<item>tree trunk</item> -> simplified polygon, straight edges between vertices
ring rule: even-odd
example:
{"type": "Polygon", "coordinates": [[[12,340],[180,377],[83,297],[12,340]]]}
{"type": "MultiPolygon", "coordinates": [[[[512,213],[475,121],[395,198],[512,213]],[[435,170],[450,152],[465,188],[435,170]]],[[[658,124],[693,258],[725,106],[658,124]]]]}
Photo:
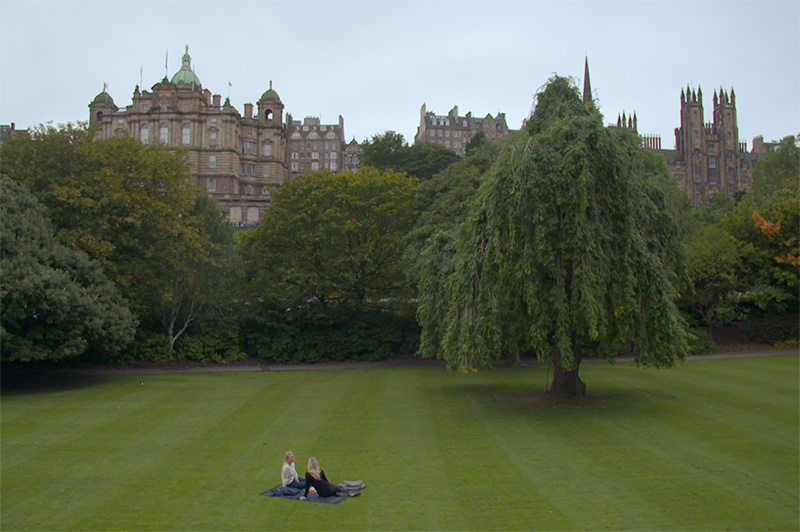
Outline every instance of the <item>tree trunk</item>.
{"type": "Polygon", "coordinates": [[[568,399],[580,396],[585,396],[586,392],[586,384],[579,378],[579,368],[581,361],[581,356],[579,350],[575,350],[575,368],[567,370],[562,367],[560,351],[554,349],[552,356],[554,371],[553,379],[547,394],[552,397],[558,399],[568,399]]]}
{"type": "Polygon", "coordinates": [[[520,366],[521,364],[520,352],[518,348],[508,351],[506,361],[509,366],[520,366]]]}

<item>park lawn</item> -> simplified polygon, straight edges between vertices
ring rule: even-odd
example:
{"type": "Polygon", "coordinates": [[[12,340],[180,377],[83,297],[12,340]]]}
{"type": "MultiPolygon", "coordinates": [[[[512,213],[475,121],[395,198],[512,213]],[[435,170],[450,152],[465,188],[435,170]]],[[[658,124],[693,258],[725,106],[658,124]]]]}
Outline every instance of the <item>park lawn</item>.
{"type": "Polygon", "coordinates": [[[585,400],[557,403],[542,402],[547,367],[501,368],[467,376],[431,366],[370,369],[102,375],[72,386],[33,392],[4,390],[0,407],[0,527],[4,530],[199,530],[327,529],[344,530],[623,530],[795,530],[799,529],[800,411],[798,355],[691,360],[672,370],[639,369],[630,363],[585,363],[580,370],[589,390],[585,400]],[[316,456],[332,481],[363,479],[368,486],[360,497],[335,505],[307,503],[259,496],[261,492],[277,484],[284,451],[294,450],[301,475],[309,455],[316,456]]]}

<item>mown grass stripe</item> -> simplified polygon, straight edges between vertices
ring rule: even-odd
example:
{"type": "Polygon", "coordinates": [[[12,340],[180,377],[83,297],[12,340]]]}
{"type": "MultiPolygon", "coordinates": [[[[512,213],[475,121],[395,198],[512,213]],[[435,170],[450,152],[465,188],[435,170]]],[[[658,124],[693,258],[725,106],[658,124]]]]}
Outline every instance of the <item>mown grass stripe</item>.
{"type": "Polygon", "coordinates": [[[548,368],[538,365],[463,375],[432,367],[331,371],[148,375],[142,387],[137,375],[116,375],[87,387],[58,392],[3,395],[0,529],[51,529],[208,530],[297,529],[468,530],[482,529],[653,529],[668,530],[747,529],[782,530],[798,528],[799,417],[798,358],[784,357],[692,361],[668,371],[636,369],[632,364],[585,364],[581,371],[590,388],[586,400],[552,404],[541,400],[548,368]],[[369,485],[363,496],[339,505],[305,504],[259,497],[258,493],[278,483],[279,462],[288,448],[295,451],[301,473],[309,455],[316,455],[333,480],[361,478],[369,485]]]}

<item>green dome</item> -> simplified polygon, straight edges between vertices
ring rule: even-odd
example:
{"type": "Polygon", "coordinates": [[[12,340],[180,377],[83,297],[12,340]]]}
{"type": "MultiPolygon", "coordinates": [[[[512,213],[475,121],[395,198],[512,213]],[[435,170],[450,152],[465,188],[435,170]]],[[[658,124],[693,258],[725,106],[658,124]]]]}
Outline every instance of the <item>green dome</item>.
{"type": "Polygon", "coordinates": [[[191,65],[191,58],[188,52],[188,44],[186,47],[186,52],[183,56],[181,69],[171,78],[171,83],[176,84],[182,82],[188,84],[194,84],[198,86],[202,86],[200,80],[192,70],[191,65]]]}

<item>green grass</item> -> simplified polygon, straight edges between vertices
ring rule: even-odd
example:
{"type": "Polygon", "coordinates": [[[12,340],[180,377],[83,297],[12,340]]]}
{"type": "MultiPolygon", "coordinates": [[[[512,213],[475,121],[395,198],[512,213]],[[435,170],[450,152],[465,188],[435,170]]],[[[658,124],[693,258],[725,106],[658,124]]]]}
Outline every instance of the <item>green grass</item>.
{"type": "Polygon", "coordinates": [[[673,370],[641,370],[630,364],[585,363],[581,370],[590,395],[583,401],[553,404],[541,401],[547,369],[535,366],[462,375],[437,367],[279,372],[119,374],[37,393],[4,390],[1,403],[0,526],[3,530],[200,530],[328,529],[411,530],[568,529],[595,530],[798,530],[799,428],[798,355],[690,361],[673,370]],[[258,496],[277,483],[284,451],[294,450],[301,475],[308,455],[316,456],[332,481],[363,479],[368,486],[361,497],[336,505],[303,503],[258,496]]]}

